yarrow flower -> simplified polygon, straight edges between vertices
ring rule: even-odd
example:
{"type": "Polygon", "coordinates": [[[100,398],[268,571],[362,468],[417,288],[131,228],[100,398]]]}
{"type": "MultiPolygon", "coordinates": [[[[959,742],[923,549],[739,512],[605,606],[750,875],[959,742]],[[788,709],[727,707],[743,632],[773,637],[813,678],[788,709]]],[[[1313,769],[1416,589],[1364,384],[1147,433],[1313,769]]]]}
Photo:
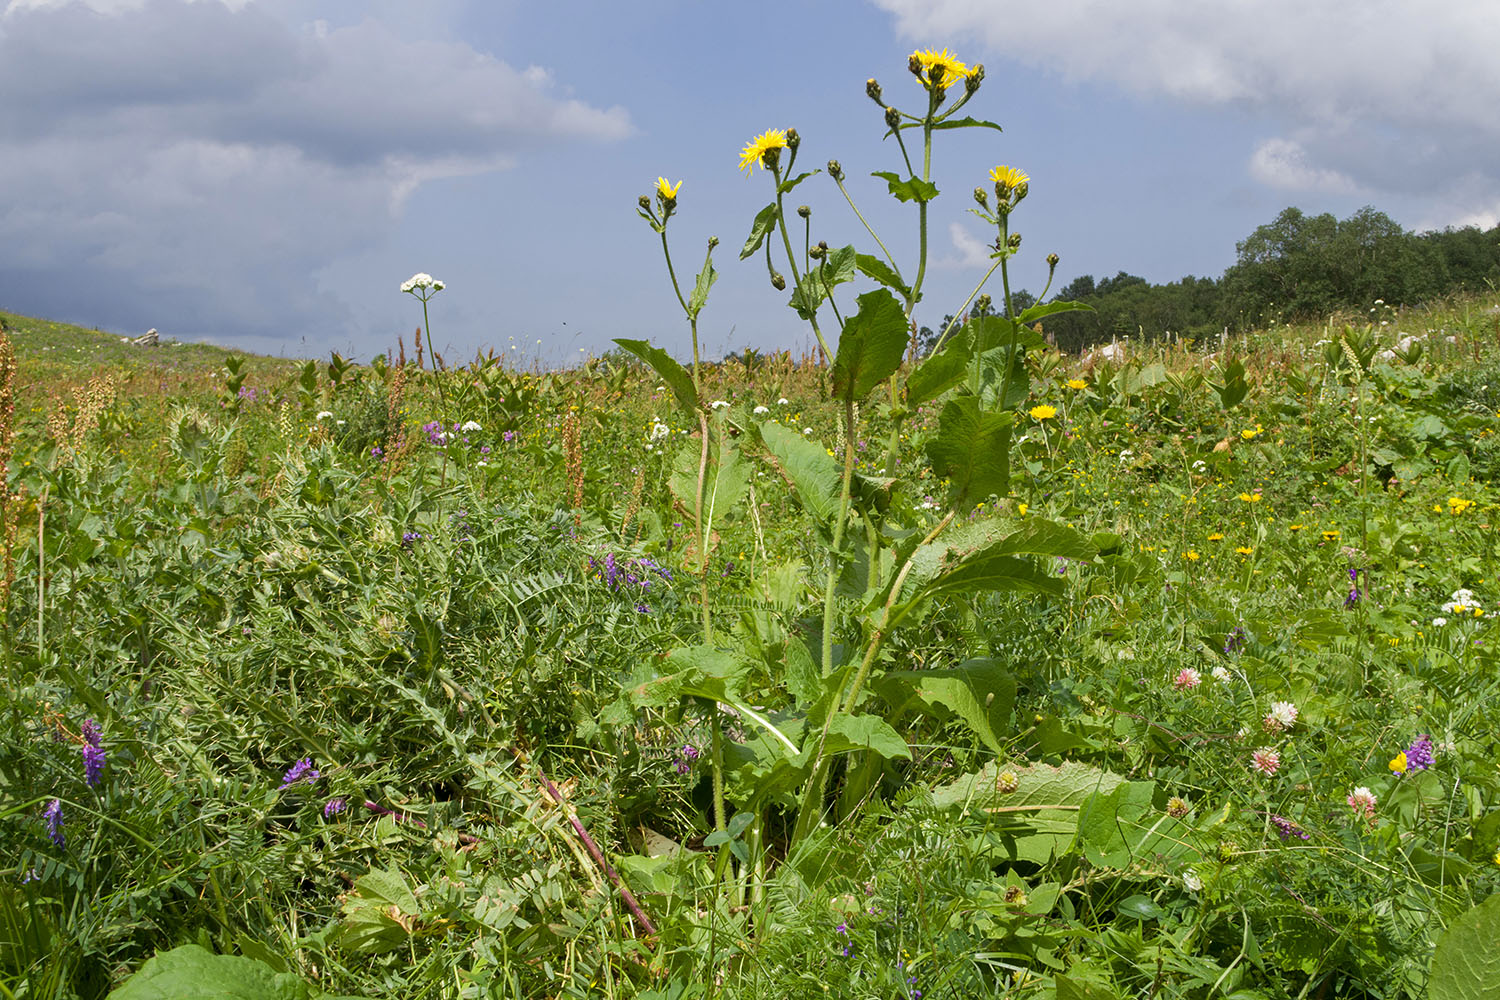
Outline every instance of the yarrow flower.
{"type": "Polygon", "coordinates": [[[1285,701],[1273,701],[1270,710],[1264,720],[1264,725],[1267,730],[1276,732],[1292,728],[1296,723],[1300,712],[1294,703],[1285,701]]]}
{"type": "Polygon", "coordinates": [[[300,783],[313,784],[321,777],[320,773],[312,764],[311,758],[303,758],[295,763],[286,773],[278,790],[283,790],[300,783]]]}
{"type": "Polygon", "coordinates": [[[1377,801],[1376,795],[1366,786],[1355,787],[1346,799],[1347,805],[1358,815],[1362,815],[1373,822],[1377,801]]]}
{"type": "Polygon", "coordinates": [[[82,725],[82,733],[85,743],[82,752],[86,784],[92,788],[97,788],[101,781],[106,756],[101,744],[102,732],[96,721],[89,717],[82,725]]]}
{"type": "Polygon", "coordinates": [[[1281,762],[1279,753],[1275,748],[1261,747],[1252,752],[1251,765],[1252,769],[1266,776],[1274,776],[1279,769],[1281,762]]]}
{"type": "Polygon", "coordinates": [[[442,290],[445,286],[445,282],[433,278],[429,273],[417,273],[401,284],[400,290],[405,293],[410,293],[422,296],[424,292],[434,293],[442,290]]]}
{"type": "Polygon", "coordinates": [[[63,818],[60,800],[54,797],[43,810],[43,817],[46,823],[48,836],[59,849],[65,848],[66,842],[63,830],[63,818]]]}
{"type": "Polygon", "coordinates": [[[787,148],[788,144],[786,131],[778,129],[770,129],[753,139],[742,150],[740,166],[741,171],[749,171],[757,164],[764,168],[777,162],[780,149],[787,148]]]}
{"type": "Polygon", "coordinates": [[[1201,685],[1201,675],[1198,670],[1191,668],[1183,668],[1176,676],[1174,680],[1174,688],[1178,690],[1189,690],[1201,685]]]}

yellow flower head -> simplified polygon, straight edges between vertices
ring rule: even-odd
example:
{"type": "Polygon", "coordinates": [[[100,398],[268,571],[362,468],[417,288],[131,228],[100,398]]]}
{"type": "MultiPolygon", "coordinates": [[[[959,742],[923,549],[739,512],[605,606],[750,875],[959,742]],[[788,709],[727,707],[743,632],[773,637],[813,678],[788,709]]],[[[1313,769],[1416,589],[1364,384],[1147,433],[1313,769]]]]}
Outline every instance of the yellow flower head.
{"type": "Polygon", "coordinates": [[[1322,531],[1322,536],[1325,541],[1332,541],[1337,540],[1340,536],[1340,531],[1336,529],[1322,531]]]}
{"type": "Polygon", "coordinates": [[[1474,501],[1454,496],[1447,499],[1447,505],[1450,511],[1455,515],[1459,515],[1465,512],[1469,507],[1473,505],[1474,501]]]}
{"type": "Polygon", "coordinates": [[[1246,546],[1240,546],[1235,549],[1236,553],[1243,555],[1248,555],[1253,553],[1253,548],[1246,546]]]}
{"type": "Polygon", "coordinates": [[[1019,169],[1003,165],[993,168],[990,172],[990,178],[997,188],[997,192],[1002,199],[1007,197],[1012,191],[1029,186],[1029,176],[1019,169]]]}
{"type": "Polygon", "coordinates": [[[1242,492],[1238,497],[1239,500],[1250,503],[1256,503],[1260,502],[1262,498],[1260,493],[1254,493],[1254,494],[1242,492]]]}
{"type": "Polygon", "coordinates": [[[1081,390],[1087,388],[1088,384],[1085,379],[1069,379],[1066,384],[1070,389],[1081,390]]]}
{"type": "Polygon", "coordinates": [[[1214,532],[1207,536],[1207,541],[1217,541],[1221,540],[1225,537],[1222,533],[1214,532]]]}
{"type": "Polygon", "coordinates": [[[678,191],[683,183],[680,181],[675,185],[670,184],[665,178],[659,177],[657,181],[656,188],[657,195],[665,202],[671,202],[676,200],[678,191]]]}
{"type": "Polygon", "coordinates": [[[1304,530],[1305,526],[1299,523],[1295,523],[1288,526],[1288,530],[1294,532],[1299,532],[1304,530]]]}
{"type": "Polygon", "coordinates": [[[926,88],[932,89],[932,80],[935,75],[940,75],[939,86],[945,90],[966,79],[972,71],[961,61],[949,53],[946,47],[940,52],[933,50],[916,50],[912,54],[908,63],[926,88]],[[933,73],[935,68],[939,70],[940,74],[933,73]]]}
{"type": "Polygon", "coordinates": [[[1025,503],[1019,503],[1016,508],[1019,515],[1024,516],[1028,511],[1029,505],[1025,503]]]}
{"type": "Polygon", "coordinates": [[[1241,438],[1247,441],[1253,439],[1263,431],[1263,427],[1258,424],[1253,428],[1248,428],[1241,431],[1241,438]]]}
{"type": "Polygon", "coordinates": [[[1028,412],[1032,418],[1043,422],[1056,416],[1057,410],[1054,406],[1043,404],[1031,408],[1028,412]]]}
{"type": "Polygon", "coordinates": [[[764,157],[769,150],[787,148],[788,144],[786,131],[778,129],[770,129],[753,139],[742,151],[740,166],[741,171],[748,171],[758,163],[764,168],[764,157]]]}
{"type": "Polygon", "coordinates": [[[1190,561],[1197,562],[1200,558],[1200,553],[1190,550],[1184,553],[1184,558],[1190,561]]]}
{"type": "Polygon", "coordinates": [[[1408,760],[1405,752],[1401,752],[1389,762],[1389,769],[1394,773],[1405,773],[1408,768],[1408,760]]]}

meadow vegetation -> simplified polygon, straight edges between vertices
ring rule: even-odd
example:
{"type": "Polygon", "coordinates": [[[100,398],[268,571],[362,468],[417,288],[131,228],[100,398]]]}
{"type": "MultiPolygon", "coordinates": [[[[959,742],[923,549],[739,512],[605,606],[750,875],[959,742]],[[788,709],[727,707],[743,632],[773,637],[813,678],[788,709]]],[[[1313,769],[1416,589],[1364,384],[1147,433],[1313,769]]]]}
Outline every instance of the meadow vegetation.
{"type": "MultiPolygon", "coordinates": [[[[0,657],[0,832],[0,994],[9,997],[881,997],[1193,998],[1493,996],[1500,868],[1496,607],[1500,599],[1500,298],[1490,293],[1212,338],[1165,338],[1081,360],[1047,344],[1048,327],[1078,303],[1014,301],[1010,223],[1032,179],[997,165],[973,200],[995,232],[995,298],[954,303],[931,351],[918,351],[932,146],[952,129],[995,126],[952,113],[981,92],[983,74],[943,52],[912,55],[916,112],[901,112],[869,81],[904,168],[882,176],[915,217],[924,253],[914,263],[813,242],[812,213],[783,203],[799,184],[796,131],[768,130],[748,143],[741,165],[772,190],[742,249],[816,334],[817,354],[699,358],[696,325],[715,281],[712,240],[694,283],[679,279],[670,254],[683,188],[664,179],[639,204],[695,343],[690,365],[640,340],[572,370],[525,372],[486,355],[461,368],[400,350],[366,364],[248,358],[209,347],[128,348],[117,338],[0,313],[0,657]]],[[[404,286],[427,305],[442,284],[419,274],[404,286]]],[[[842,198],[844,165],[825,165],[842,198]]]]}

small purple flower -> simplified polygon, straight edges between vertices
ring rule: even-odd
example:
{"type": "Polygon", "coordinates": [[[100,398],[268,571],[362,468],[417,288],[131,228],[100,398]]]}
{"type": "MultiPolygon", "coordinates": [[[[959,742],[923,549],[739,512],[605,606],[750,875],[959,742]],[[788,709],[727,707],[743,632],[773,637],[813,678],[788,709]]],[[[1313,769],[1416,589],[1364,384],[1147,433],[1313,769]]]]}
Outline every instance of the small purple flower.
{"type": "Polygon", "coordinates": [[[439,421],[432,421],[423,425],[422,429],[426,434],[430,443],[436,446],[443,446],[447,440],[447,435],[444,430],[444,425],[439,421]]]}
{"type": "Polygon", "coordinates": [[[692,771],[692,762],[697,760],[700,755],[698,750],[690,744],[685,744],[679,751],[676,763],[677,774],[686,775],[692,771]]]}
{"type": "Polygon", "coordinates": [[[1223,649],[1225,654],[1233,654],[1243,650],[1247,641],[1247,632],[1242,626],[1237,626],[1228,633],[1223,649]]]}
{"type": "Polygon", "coordinates": [[[1344,607],[1348,609],[1352,608],[1358,603],[1362,596],[1362,592],[1358,586],[1358,570],[1354,568],[1349,568],[1348,573],[1351,583],[1351,587],[1344,601],[1344,607]]]}
{"type": "Polygon", "coordinates": [[[97,788],[101,781],[102,771],[105,764],[106,756],[101,744],[102,732],[96,721],[91,718],[85,720],[81,728],[85,744],[82,750],[86,784],[92,788],[97,788]]]}
{"type": "Polygon", "coordinates": [[[376,445],[371,447],[371,457],[378,459],[383,457],[383,449],[378,445],[376,445]]]}
{"type": "Polygon", "coordinates": [[[403,534],[402,541],[403,548],[410,549],[415,543],[424,537],[421,533],[414,531],[408,531],[403,534]]]}
{"type": "Polygon", "coordinates": [[[295,763],[286,773],[279,790],[283,790],[299,783],[314,784],[321,776],[319,771],[313,767],[311,758],[303,758],[295,763]]]}
{"type": "Polygon", "coordinates": [[[1273,814],[1270,818],[1271,824],[1275,826],[1282,841],[1286,841],[1294,836],[1304,840],[1310,839],[1310,835],[1294,822],[1284,817],[1273,814]]]}
{"type": "Polygon", "coordinates": [[[60,849],[65,848],[65,837],[63,831],[63,818],[60,800],[54,797],[43,810],[43,817],[46,823],[49,838],[60,849]]]}
{"type": "Polygon", "coordinates": [[[336,797],[328,800],[323,809],[323,814],[325,818],[330,818],[347,810],[347,801],[341,797],[336,797]]]}
{"type": "Polygon", "coordinates": [[[502,433],[502,438],[505,443],[510,443],[516,439],[516,432],[512,430],[507,430],[502,433]]]}
{"type": "Polygon", "coordinates": [[[482,455],[489,455],[491,452],[491,447],[487,445],[483,445],[479,450],[482,455]]]}
{"type": "Polygon", "coordinates": [[[1407,773],[1428,769],[1434,764],[1434,744],[1430,735],[1422,734],[1415,739],[1406,751],[1407,763],[1407,773]]]}
{"type": "Polygon", "coordinates": [[[259,394],[257,390],[251,387],[245,386],[241,386],[238,392],[238,398],[243,401],[253,403],[257,400],[259,394]]]}

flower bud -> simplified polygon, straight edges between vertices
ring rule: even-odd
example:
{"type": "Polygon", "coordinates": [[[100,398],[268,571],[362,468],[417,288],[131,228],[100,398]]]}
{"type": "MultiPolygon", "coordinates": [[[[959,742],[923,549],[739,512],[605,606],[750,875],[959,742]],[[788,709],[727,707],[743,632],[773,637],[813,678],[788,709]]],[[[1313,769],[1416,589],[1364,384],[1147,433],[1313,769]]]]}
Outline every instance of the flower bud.
{"type": "Polygon", "coordinates": [[[711,250],[715,248],[719,245],[719,238],[716,236],[710,236],[708,243],[708,249],[711,250]]]}
{"type": "Polygon", "coordinates": [[[965,89],[967,94],[971,95],[977,91],[983,82],[985,71],[983,64],[977,64],[971,70],[965,81],[965,89]]]}
{"type": "Polygon", "coordinates": [[[788,128],[786,132],[786,137],[788,148],[794,152],[797,150],[800,144],[800,136],[795,128],[788,128]]]}
{"type": "Polygon", "coordinates": [[[993,300],[991,296],[987,293],[983,293],[976,298],[974,305],[973,312],[979,315],[988,315],[992,306],[993,300]]]}
{"type": "Polygon", "coordinates": [[[988,209],[988,202],[987,193],[982,187],[976,187],[973,192],[973,196],[976,202],[983,208],[988,209]]]}
{"type": "Polygon", "coordinates": [[[898,130],[901,120],[900,113],[893,107],[887,107],[884,117],[886,124],[893,130],[898,130]]]}
{"type": "Polygon", "coordinates": [[[826,253],[826,244],[822,244],[809,248],[808,255],[812,260],[822,260],[826,253]]]}
{"type": "Polygon", "coordinates": [[[1047,255],[1045,259],[1049,266],[1051,268],[1055,269],[1061,261],[1059,255],[1054,252],[1047,255]]]}
{"type": "Polygon", "coordinates": [[[828,160],[827,168],[829,175],[836,181],[841,181],[844,176],[841,164],[835,159],[828,160]]]}
{"type": "Polygon", "coordinates": [[[882,90],[879,84],[874,78],[869,78],[866,84],[866,92],[869,97],[877,103],[883,106],[882,95],[882,90]]]}
{"type": "Polygon", "coordinates": [[[1015,251],[1019,249],[1022,239],[1020,232],[1014,232],[1009,235],[1007,243],[1008,247],[1011,251],[1015,251]]]}
{"type": "Polygon", "coordinates": [[[908,66],[909,71],[920,78],[923,70],[921,61],[917,54],[914,53],[909,57],[908,66]]]}
{"type": "Polygon", "coordinates": [[[801,205],[796,210],[799,217],[805,220],[806,219],[810,218],[811,212],[810,206],[806,205],[801,205]]]}
{"type": "Polygon", "coordinates": [[[773,271],[771,275],[771,283],[774,288],[779,291],[784,290],[786,286],[786,282],[783,276],[779,273],[773,271]]]}
{"type": "Polygon", "coordinates": [[[651,208],[651,201],[648,195],[643,195],[638,198],[638,205],[642,211],[646,211],[649,212],[651,208]]]}

